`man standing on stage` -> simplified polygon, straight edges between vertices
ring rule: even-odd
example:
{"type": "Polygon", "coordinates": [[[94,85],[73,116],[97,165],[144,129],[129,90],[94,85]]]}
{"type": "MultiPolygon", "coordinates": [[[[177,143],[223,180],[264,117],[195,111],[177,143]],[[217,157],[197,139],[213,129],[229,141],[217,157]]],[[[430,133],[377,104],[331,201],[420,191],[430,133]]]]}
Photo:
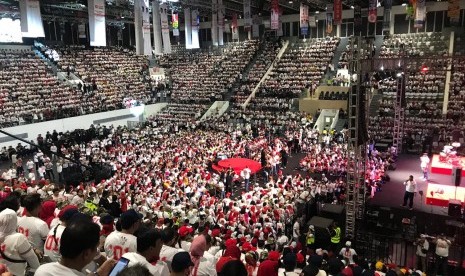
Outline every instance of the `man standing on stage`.
{"type": "Polygon", "coordinates": [[[413,201],[414,195],[416,192],[416,186],[417,186],[416,182],[413,177],[413,175],[410,175],[408,180],[406,180],[403,184],[405,187],[405,191],[403,205],[400,206],[405,207],[407,206],[407,201],[409,201],[409,209],[412,210],[413,210],[413,201]]]}
{"type": "Polygon", "coordinates": [[[428,153],[423,153],[423,154],[420,158],[421,164],[421,168],[423,173],[423,177],[425,181],[428,181],[428,171],[429,167],[430,159],[427,154],[428,153]]]}

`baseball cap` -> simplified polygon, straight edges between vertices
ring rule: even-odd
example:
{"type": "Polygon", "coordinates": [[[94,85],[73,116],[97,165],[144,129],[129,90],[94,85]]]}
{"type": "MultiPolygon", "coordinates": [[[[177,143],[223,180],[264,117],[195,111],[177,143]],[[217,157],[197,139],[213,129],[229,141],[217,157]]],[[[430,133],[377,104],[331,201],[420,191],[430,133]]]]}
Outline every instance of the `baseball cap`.
{"type": "Polygon", "coordinates": [[[143,215],[137,212],[133,209],[131,209],[121,214],[120,219],[122,229],[128,229],[143,218],[143,215]]]}
{"type": "Polygon", "coordinates": [[[247,252],[252,251],[256,251],[256,248],[252,246],[249,242],[245,242],[242,246],[243,251],[247,252]]]}
{"type": "Polygon", "coordinates": [[[179,252],[174,255],[171,263],[171,267],[173,272],[181,272],[186,269],[194,265],[188,252],[179,252]]]}
{"type": "Polygon", "coordinates": [[[77,206],[73,205],[67,205],[59,212],[58,217],[61,221],[66,221],[70,219],[73,215],[79,212],[77,206]]]}
{"type": "Polygon", "coordinates": [[[184,237],[188,235],[189,234],[193,233],[194,229],[190,226],[188,226],[184,225],[179,228],[178,233],[181,237],[184,237]]]}
{"type": "Polygon", "coordinates": [[[351,245],[351,241],[347,241],[345,244],[346,247],[350,247],[351,245]]]}

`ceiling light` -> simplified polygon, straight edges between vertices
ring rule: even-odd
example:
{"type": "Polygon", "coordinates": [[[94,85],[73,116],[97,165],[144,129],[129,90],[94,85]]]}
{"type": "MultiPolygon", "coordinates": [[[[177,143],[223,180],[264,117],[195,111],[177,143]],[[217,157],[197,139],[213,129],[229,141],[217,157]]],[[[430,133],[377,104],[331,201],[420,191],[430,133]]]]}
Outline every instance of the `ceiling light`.
{"type": "Polygon", "coordinates": [[[354,9],[354,6],[352,5],[349,7],[352,9],[354,9]]]}
{"type": "Polygon", "coordinates": [[[288,0],[290,1],[287,3],[292,4],[293,4],[293,1],[292,0],[288,0]]]}
{"type": "Polygon", "coordinates": [[[316,10],[315,14],[319,14],[321,12],[317,11],[316,10]]]}
{"type": "Polygon", "coordinates": [[[407,6],[407,3],[402,3],[402,6],[407,6]]]}

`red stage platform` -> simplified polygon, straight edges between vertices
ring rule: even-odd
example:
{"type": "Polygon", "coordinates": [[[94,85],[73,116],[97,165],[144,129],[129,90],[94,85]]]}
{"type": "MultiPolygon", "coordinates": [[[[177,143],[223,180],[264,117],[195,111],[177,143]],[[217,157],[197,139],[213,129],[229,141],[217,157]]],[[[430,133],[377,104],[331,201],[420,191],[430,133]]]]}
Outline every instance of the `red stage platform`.
{"type": "Polygon", "coordinates": [[[240,174],[240,173],[247,165],[253,174],[257,172],[261,169],[261,164],[258,162],[250,159],[242,158],[228,158],[230,159],[226,159],[219,161],[217,165],[212,166],[214,170],[221,171],[230,168],[234,170],[236,174],[240,174]]]}
{"type": "Polygon", "coordinates": [[[462,205],[464,205],[465,199],[465,188],[448,185],[433,184],[429,183],[428,186],[426,196],[426,204],[438,206],[443,207],[448,207],[449,201],[451,199],[455,199],[461,201],[462,205]]]}
{"type": "MultiPolygon", "coordinates": [[[[432,159],[431,166],[431,173],[443,174],[448,175],[452,175],[452,170],[454,166],[454,165],[448,162],[440,162],[439,155],[435,154],[432,159]]],[[[458,165],[464,167],[465,167],[465,157],[457,157],[459,161],[458,160],[458,165]]],[[[462,176],[465,176],[465,170],[462,170],[462,176]]]]}

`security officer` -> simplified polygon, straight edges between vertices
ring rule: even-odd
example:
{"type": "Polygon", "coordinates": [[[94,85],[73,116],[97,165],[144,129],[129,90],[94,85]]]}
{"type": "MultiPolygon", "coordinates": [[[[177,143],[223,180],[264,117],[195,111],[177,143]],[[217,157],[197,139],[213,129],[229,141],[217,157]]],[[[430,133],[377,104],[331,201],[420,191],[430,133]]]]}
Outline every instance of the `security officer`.
{"type": "Polygon", "coordinates": [[[337,253],[340,247],[341,235],[341,228],[338,226],[336,222],[333,222],[330,229],[328,229],[331,238],[330,239],[331,244],[330,247],[330,248],[332,251],[337,253]]]}

